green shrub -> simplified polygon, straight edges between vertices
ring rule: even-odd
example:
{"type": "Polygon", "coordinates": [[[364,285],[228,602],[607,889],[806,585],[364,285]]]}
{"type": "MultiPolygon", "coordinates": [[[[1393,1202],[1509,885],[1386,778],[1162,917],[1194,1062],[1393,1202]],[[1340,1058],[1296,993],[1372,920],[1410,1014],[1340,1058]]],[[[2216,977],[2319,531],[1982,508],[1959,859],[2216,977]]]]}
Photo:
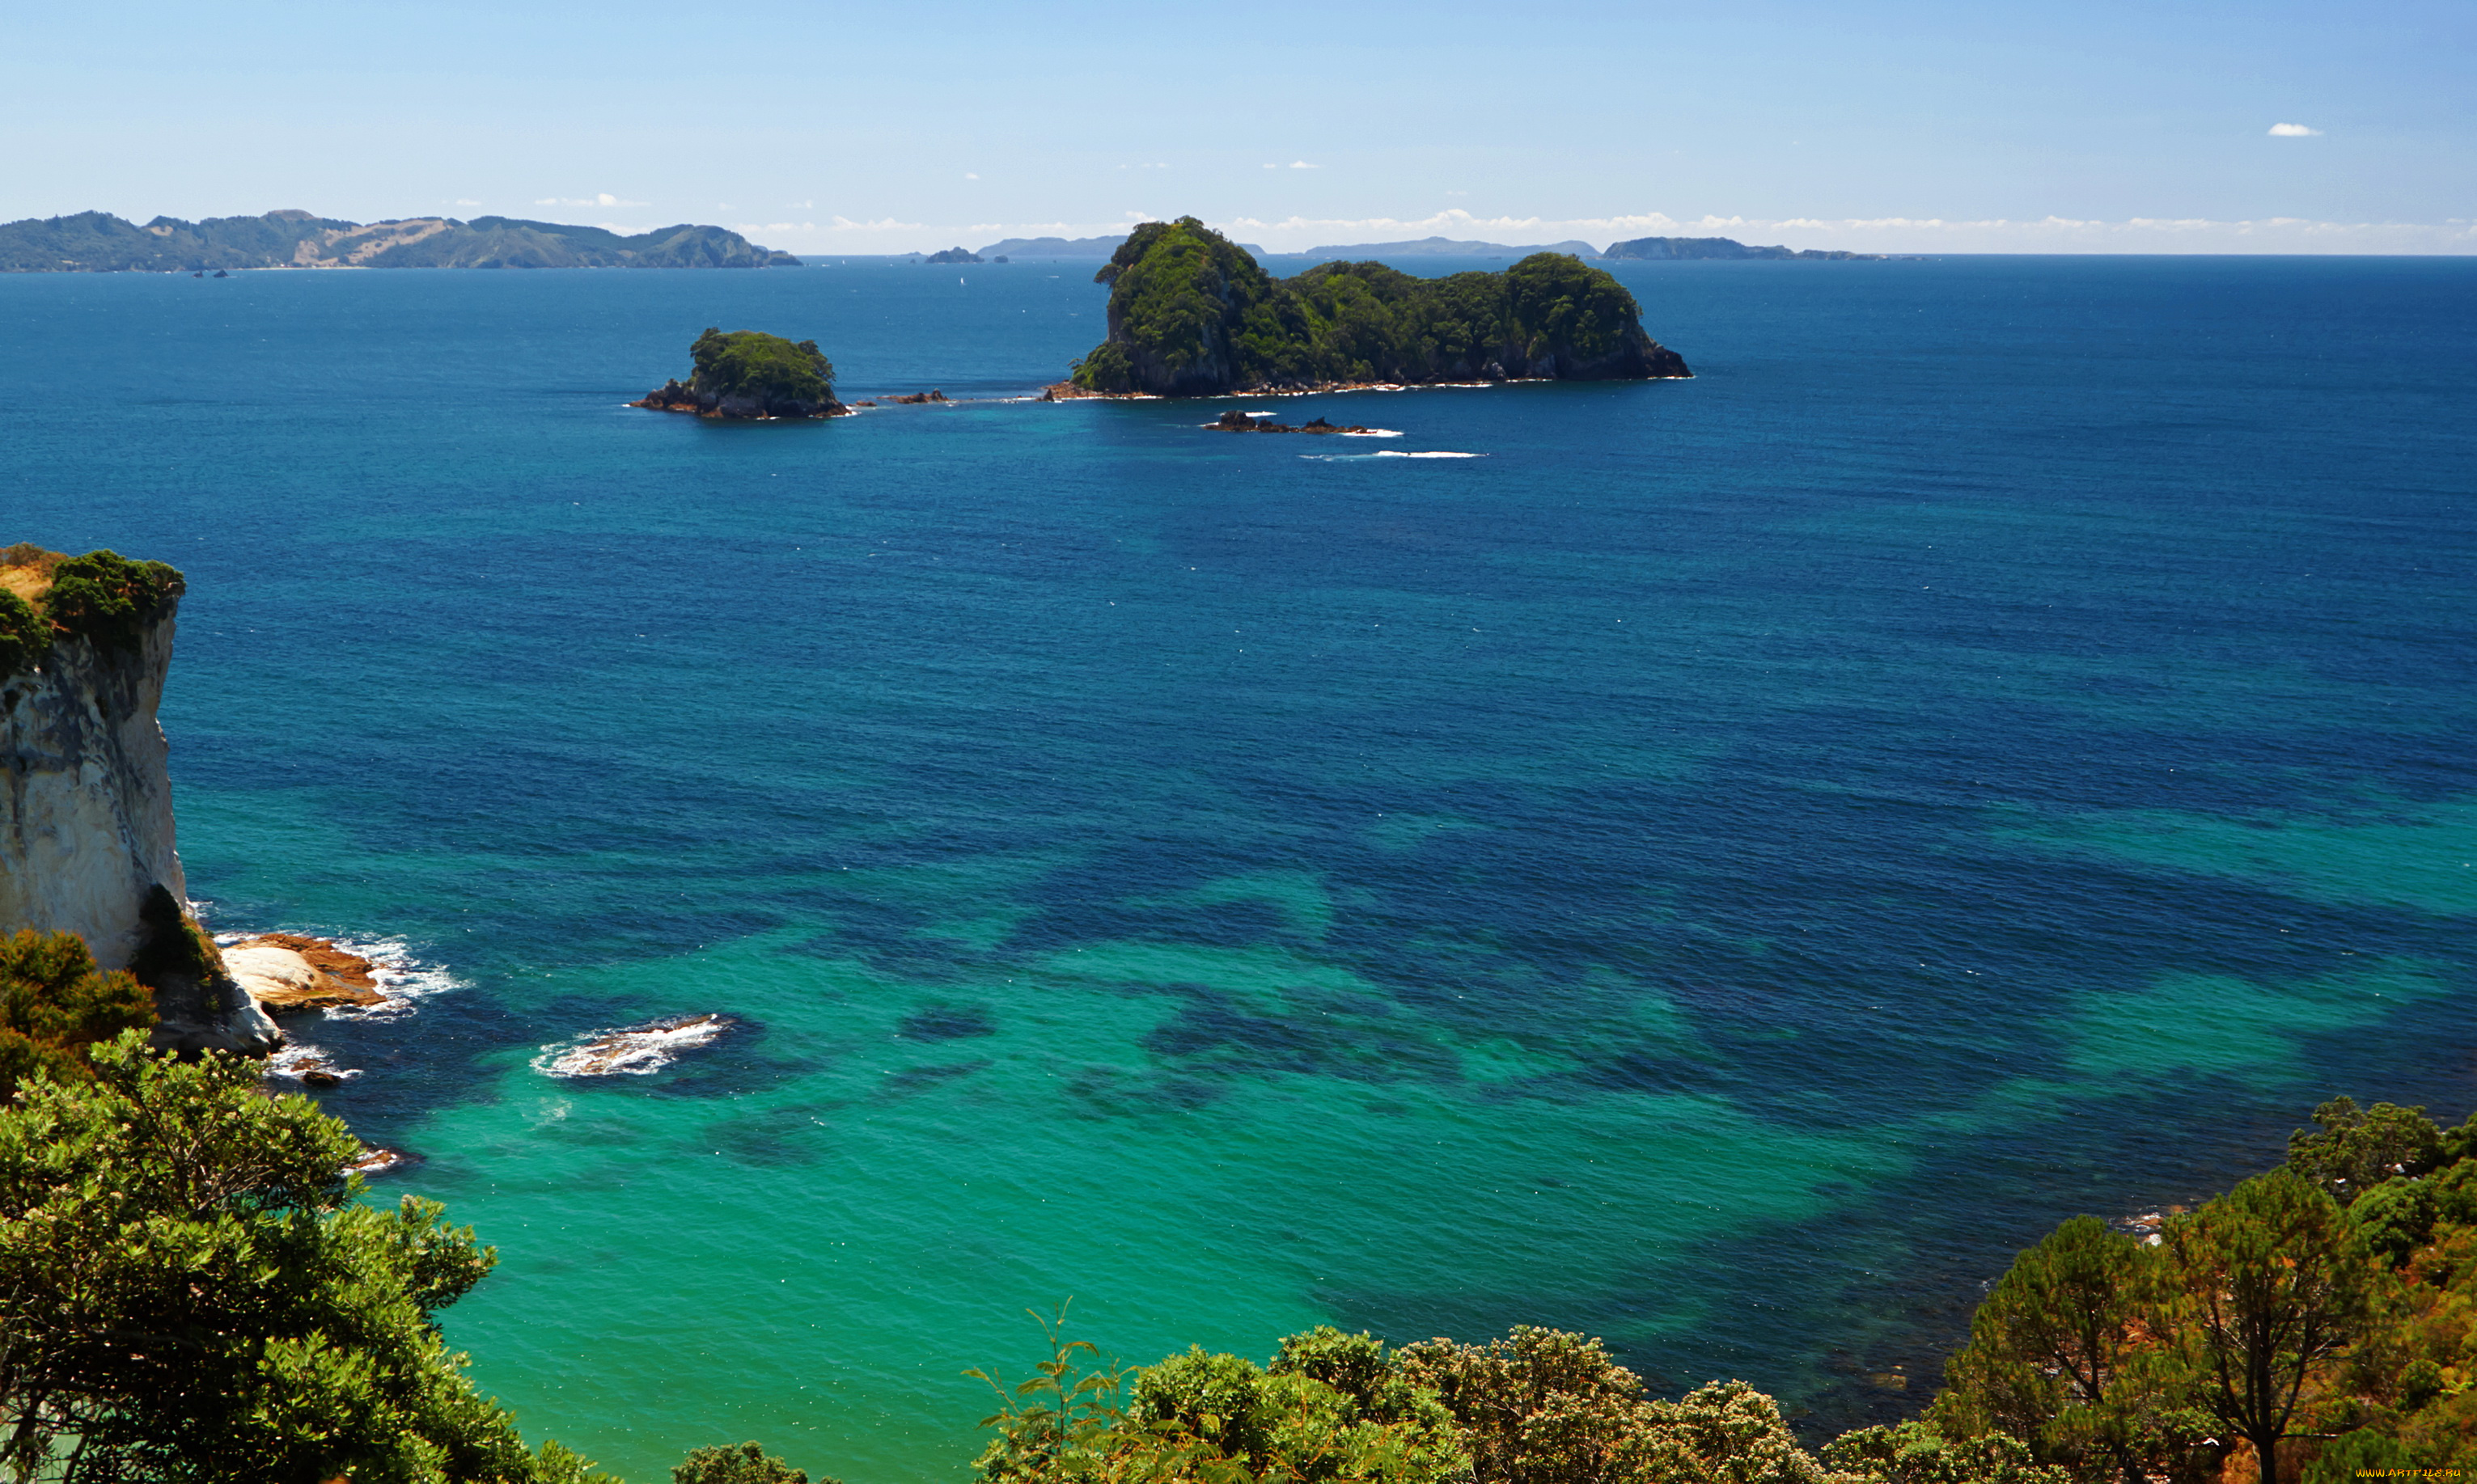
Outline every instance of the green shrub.
{"type": "MultiPolygon", "coordinates": [[[[673,1484],[810,1484],[809,1475],[763,1452],[759,1444],[751,1440],[738,1447],[711,1447],[692,1449],[682,1464],[672,1470],[673,1484]]],[[[825,1479],[818,1484],[839,1484],[837,1480],[825,1479]]]]}
{"type": "Polygon", "coordinates": [[[1955,1442],[1926,1422],[1911,1420],[1892,1426],[1866,1427],[1844,1434],[1821,1448],[1820,1462],[1832,1474],[1873,1484],[2068,1484],[2072,1476],[2067,1469],[2039,1464],[2026,1444],[2000,1432],[1955,1442]]]}
{"type": "Polygon", "coordinates": [[[186,588],[181,573],[167,564],[156,561],[133,562],[107,549],[62,560],[53,569],[50,588],[44,595],[44,609],[56,631],[90,640],[100,649],[134,653],[141,646],[146,630],[186,588]]]}
{"type": "Polygon", "coordinates": [[[1614,277],[1568,255],[1535,253],[1501,273],[1468,272],[1425,281],[1376,262],[1329,261],[1277,282],[1244,251],[1192,217],[1139,225],[1095,277],[1111,287],[1109,338],[1075,364],[1073,383],[1100,393],[1148,389],[1181,394],[1345,382],[1423,382],[1487,375],[1491,360],[1521,374],[1549,352],[1600,363],[1634,341],[1641,356],[1613,363],[1644,367],[1658,349],[1640,330],[1637,301],[1614,277]]]}
{"type": "Polygon", "coordinates": [[[1198,1484],[1458,1484],[1470,1471],[1451,1419],[1434,1397],[1354,1367],[1348,1358],[1358,1338],[1318,1330],[1284,1348],[1307,1357],[1344,1356],[1339,1373],[1357,1376],[1374,1405],[1308,1373],[1321,1358],[1268,1372],[1240,1357],[1193,1349],[1135,1373],[1130,1406],[1122,1412],[1110,1401],[1125,1381],[1121,1370],[1085,1371],[1078,1356],[1091,1352],[1089,1344],[1062,1340],[1063,1311],[1048,1326],[1053,1355],[1012,1394],[978,1370],[1001,1396],[1002,1411],[983,1422],[999,1433],[974,1465],[987,1484],[1121,1484],[1193,1480],[1198,1484]]]}
{"type": "Polygon", "coordinates": [[[84,941],[74,933],[23,930],[0,941],[0,1101],[40,1071],[56,1081],[77,1081],[91,1076],[86,1051],[125,1031],[152,1029],[157,1020],[152,996],[131,974],[99,972],[84,941]]]}
{"type": "Polygon", "coordinates": [[[0,1373],[0,1470],[13,1477],[111,1480],[455,1480],[472,1484],[584,1484],[586,1464],[563,1449],[526,1450],[506,1413],[476,1394],[435,1319],[488,1273],[495,1258],[432,1202],[410,1198],[388,1209],[362,1201],[361,1181],[342,1173],[360,1141],[301,1096],[266,1097],[256,1062],[211,1052],[190,1062],[148,1052],[135,1030],[91,1051],[92,1080],[32,1080],[0,1114],[0,1329],[10,1341],[0,1373]]]}
{"type": "Polygon", "coordinates": [[[51,627],[38,610],[31,604],[7,587],[0,587],[0,679],[31,671],[38,666],[51,646],[51,627]]]}
{"type": "MultiPolygon", "coordinates": [[[[132,958],[130,972],[143,984],[162,991],[190,986],[204,987],[227,980],[219,952],[206,932],[160,882],[148,891],[140,905],[140,923],[144,931],[142,943],[132,958]]],[[[216,1013],[236,1007],[237,1002],[216,1002],[208,1007],[216,1013]]]]}

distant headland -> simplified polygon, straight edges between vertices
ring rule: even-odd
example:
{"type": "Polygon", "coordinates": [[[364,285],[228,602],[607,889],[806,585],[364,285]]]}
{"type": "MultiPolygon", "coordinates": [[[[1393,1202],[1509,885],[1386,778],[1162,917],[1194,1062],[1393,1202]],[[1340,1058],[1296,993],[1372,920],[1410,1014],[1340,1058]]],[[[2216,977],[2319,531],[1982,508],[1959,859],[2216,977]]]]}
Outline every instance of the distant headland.
{"type": "MultiPolygon", "coordinates": [[[[1417,257],[1449,257],[1514,260],[1539,253],[1562,254],[1587,260],[1886,260],[1888,256],[1835,250],[1794,250],[1782,246],[1752,246],[1723,237],[1646,237],[1613,243],[1604,251],[1580,238],[1527,246],[1433,235],[1424,238],[1317,246],[1299,253],[1271,254],[1258,245],[1242,243],[1238,246],[1259,260],[1270,256],[1300,257],[1322,260],[1417,257]]],[[[1121,236],[1009,238],[978,250],[984,260],[1002,255],[1039,259],[1108,259],[1128,239],[1121,236]]]]}
{"type": "Polygon", "coordinates": [[[101,210],[0,224],[0,272],[194,272],[249,268],[539,268],[577,267],[727,268],[801,265],[797,257],[759,246],[721,227],[681,224],[629,236],[593,227],[488,216],[466,221],[436,216],[361,224],[288,209],[251,217],[222,217],[194,222],[160,216],[141,226],[101,210]]]}
{"type": "Polygon", "coordinates": [[[1451,239],[1439,235],[1420,239],[1318,246],[1297,256],[1326,259],[1360,259],[1380,256],[1395,257],[1415,256],[1516,258],[1541,252],[1560,253],[1584,259],[1603,256],[1588,242],[1573,238],[1554,243],[1516,246],[1484,241],[1451,239]]]}
{"type": "Polygon", "coordinates": [[[1640,326],[1639,304],[1614,277],[1568,255],[1534,253],[1501,272],[1468,272],[1423,280],[1375,262],[1328,262],[1285,280],[1273,280],[1246,251],[1192,217],[1139,225],[1095,277],[1111,286],[1107,339],[1078,362],[1069,382],[1050,389],[1052,397],[1128,395],[1188,396],[1517,380],[1629,380],[1691,376],[1682,358],[1652,340],[1640,326]]]}
{"type": "Polygon", "coordinates": [[[1888,260],[1887,255],[1833,250],[1792,250],[1783,246],[1751,246],[1724,237],[1689,237],[1655,236],[1613,243],[1602,256],[1612,260],[1888,260]]]}

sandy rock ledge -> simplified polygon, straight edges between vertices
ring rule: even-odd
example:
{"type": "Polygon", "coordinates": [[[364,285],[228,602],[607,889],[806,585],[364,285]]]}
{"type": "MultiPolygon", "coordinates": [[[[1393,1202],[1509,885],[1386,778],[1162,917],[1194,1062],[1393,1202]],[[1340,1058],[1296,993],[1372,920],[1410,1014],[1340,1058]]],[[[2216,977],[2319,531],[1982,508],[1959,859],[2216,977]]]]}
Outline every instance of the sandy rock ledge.
{"type": "Polygon", "coordinates": [[[372,963],[338,947],[330,940],[292,933],[268,933],[240,940],[220,949],[225,967],[261,1009],[273,1016],[335,1007],[373,1005],[386,1002],[387,997],[379,992],[372,963]]]}

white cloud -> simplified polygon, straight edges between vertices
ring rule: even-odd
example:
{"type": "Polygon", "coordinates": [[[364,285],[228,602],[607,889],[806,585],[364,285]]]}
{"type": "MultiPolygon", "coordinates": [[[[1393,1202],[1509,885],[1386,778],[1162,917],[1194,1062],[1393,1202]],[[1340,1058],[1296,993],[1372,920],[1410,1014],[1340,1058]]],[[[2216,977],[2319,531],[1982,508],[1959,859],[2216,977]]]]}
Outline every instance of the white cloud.
{"type": "Polygon", "coordinates": [[[476,199],[459,198],[451,204],[461,207],[470,207],[484,205],[483,201],[476,199]]]}
{"type": "Polygon", "coordinates": [[[2311,136],[2322,135],[2323,131],[2297,123],[2280,122],[2272,125],[2267,132],[2269,136],[2291,137],[2311,136]]]}
{"type": "Polygon", "coordinates": [[[1302,161],[1294,161],[1289,167],[1292,169],[1314,169],[1320,166],[1302,161]]]}
{"type": "Polygon", "coordinates": [[[590,207],[646,207],[648,202],[624,200],[611,193],[603,192],[588,198],[537,198],[533,204],[539,206],[590,207]]]}
{"type": "Polygon", "coordinates": [[[976,181],[981,178],[975,172],[965,172],[963,178],[972,181],[976,181]]]}

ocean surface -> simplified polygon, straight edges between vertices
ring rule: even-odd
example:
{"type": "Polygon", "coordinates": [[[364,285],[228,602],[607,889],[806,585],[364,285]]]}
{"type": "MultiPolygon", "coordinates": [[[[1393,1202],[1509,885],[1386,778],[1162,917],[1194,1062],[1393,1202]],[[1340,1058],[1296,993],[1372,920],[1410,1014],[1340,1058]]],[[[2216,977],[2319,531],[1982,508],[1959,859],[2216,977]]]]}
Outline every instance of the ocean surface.
{"type": "Polygon", "coordinates": [[[0,537],[172,560],[189,579],[164,718],[190,887],[217,931],[292,928],[385,945],[419,994],[392,1014],[294,1026],[356,1076],[322,1101],[366,1137],[422,1157],[372,1190],[439,1197],[502,1255],[446,1329],[533,1438],[554,1435],[644,1484],[694,1446],[745,1439],[854,1484],[962,1479],[989,1398],[965,1367],[1025,1373],[1040,1348],[1027,1310],[1073,1298],[1072,1330],[1130,1363],[1197,1345],[1264,1357],[1281,1334],[1326,1321],[1401,1340],[1542,1323],[1603,1334],[1663,1392],[1734,1374],[1778,1394],[1814,1432],[1918,1408],[1983,1285],[2055,1221],[2196,1200],[2265,1166],[2326,1096],[2477,1108],[2477,260],[1999,259],[1903,262],[1614,264],[1696,379],[1239,402],[1398,433],[1323,440],[1200,430],[1225,404],[1024,402],[1101,335],[1090,263],[932,268],[870,260],[766,272],[371,272],[0,277],[0,537]],[[707,325],[816,337],[850,398],[940,388],[960,406],[882,408],[834,424],[720,427],[621,406],[675,373],[707,325]],[[590,1033],[711,1011],[740,1024],[643,1076],[561,1076],[554,1060],[590,1033]]]}

